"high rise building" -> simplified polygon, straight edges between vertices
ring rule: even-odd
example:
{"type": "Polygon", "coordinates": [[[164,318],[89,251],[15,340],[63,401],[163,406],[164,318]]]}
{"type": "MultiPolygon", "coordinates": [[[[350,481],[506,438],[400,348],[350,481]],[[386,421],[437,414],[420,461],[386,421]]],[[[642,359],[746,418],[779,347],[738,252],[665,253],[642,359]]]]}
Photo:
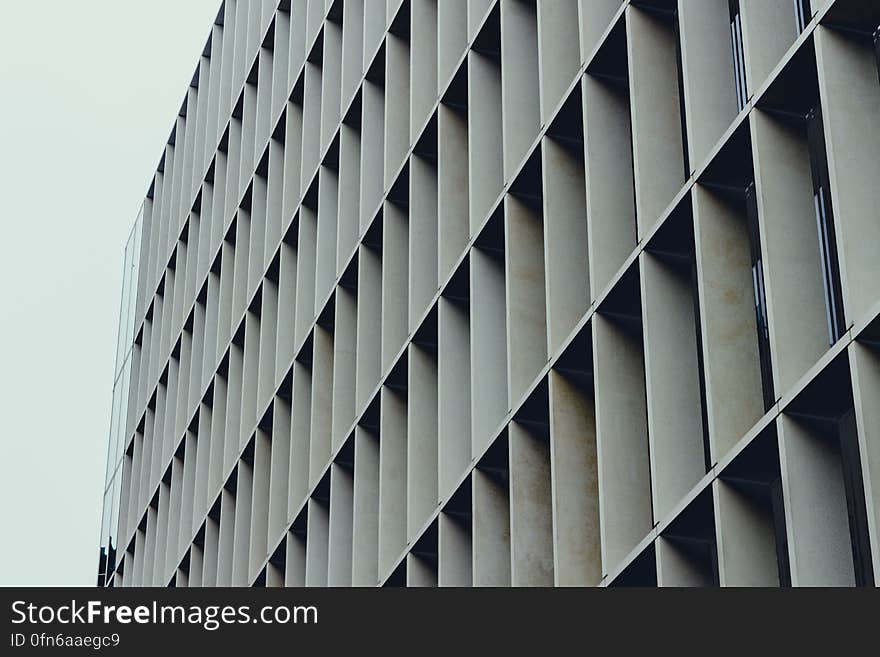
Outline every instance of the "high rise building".
{"type": "Polygon", "coordinates": [[[226,0],[214,23],[126,249],[126,268],[101,545],[99,584],[201,586],[740,585],[875,585],[880,577],[880,88],[876,42],[880,3],[853,0],[226,0]]]}

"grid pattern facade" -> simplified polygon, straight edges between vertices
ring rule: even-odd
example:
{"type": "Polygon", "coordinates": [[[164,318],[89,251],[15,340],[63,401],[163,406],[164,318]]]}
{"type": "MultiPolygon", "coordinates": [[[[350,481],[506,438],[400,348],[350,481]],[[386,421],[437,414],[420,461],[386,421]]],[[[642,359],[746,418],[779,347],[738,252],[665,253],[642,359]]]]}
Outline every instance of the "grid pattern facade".
{"type": "Polygon", "coordinates": [[[874,585],[880,569],[880,92],[875,36],[880,6],[860,0],[226,0],[215,21],[128,245],[98,584],[111,586],[874,585]]]}

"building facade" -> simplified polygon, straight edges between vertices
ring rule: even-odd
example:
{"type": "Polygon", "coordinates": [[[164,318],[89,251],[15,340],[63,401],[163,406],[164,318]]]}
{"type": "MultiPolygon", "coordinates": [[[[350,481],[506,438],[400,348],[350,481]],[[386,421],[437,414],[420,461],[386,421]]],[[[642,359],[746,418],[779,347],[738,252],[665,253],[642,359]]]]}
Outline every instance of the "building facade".
{"type": "Polygon", "coordinates": [[[213,25],[127,248],[98,583],[107,586],[869,585],[880,582],[880,79],[874,36],[880,5],[861,0],[226,0],[213,25]]]}

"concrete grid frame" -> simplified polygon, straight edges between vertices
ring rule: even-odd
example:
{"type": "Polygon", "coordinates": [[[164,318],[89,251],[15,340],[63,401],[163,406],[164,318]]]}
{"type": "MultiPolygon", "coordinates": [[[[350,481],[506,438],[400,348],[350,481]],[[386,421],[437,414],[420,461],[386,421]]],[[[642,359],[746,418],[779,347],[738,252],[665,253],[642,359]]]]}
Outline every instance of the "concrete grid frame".
{"type": "Polygon", "coordinates": [[[226,0],[214,22],[127,248],[98,583],[106,586],[875,585],[880,575],[880,178],[880,81],[874,36],[880,4],[859,0],[226,0]]]}

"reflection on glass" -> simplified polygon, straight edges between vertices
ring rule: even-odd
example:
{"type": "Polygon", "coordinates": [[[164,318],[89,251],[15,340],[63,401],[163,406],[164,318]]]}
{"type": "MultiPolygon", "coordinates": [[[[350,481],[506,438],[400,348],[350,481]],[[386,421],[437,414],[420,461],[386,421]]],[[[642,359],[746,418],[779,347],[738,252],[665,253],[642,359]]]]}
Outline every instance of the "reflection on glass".
{"type": "Polygon", "coordinates": [[[142,206],[126,244],[123,268],[123,277],[115,368],[115,379],[111,410],[111,417],[105,475],[105,485],[100,540],[98,574],[97,582],[100,587],[106,585],[113,574],[116,564],[117,539],[122,473],[121,463],[125,446],[131,370],[131,359],[134,334],[135,307],[143,212],[142,206]]]}

